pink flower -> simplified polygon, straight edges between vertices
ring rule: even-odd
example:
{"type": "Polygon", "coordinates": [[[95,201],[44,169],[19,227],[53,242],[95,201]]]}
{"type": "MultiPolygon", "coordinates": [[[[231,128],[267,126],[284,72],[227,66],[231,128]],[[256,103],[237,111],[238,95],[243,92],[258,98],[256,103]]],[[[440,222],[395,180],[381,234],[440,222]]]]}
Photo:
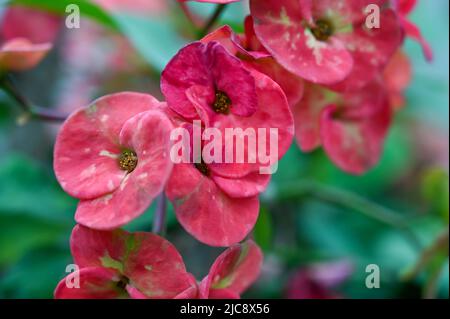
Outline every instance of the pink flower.
{"type": "Polygon", "coordinates": [[[239,60],[229,54],[223,46],[216,42],[205,44],[198,42],[194,42],[181,50],[169,63],[162,74],[161,89],[171,109],[187,119],[197,118],[197,111],[189,97],[201,90],[205,102],[216,107],[216,112],[228,112],[242,116],[249,116],[256,112],[257,106],[257,98],[254,78],[239,60]],[[218,96],[226,96],[232,101],[227,110],[221,111],[218,96]]]}
{"type": "Polygon", "coordinates": [[[92,103],[89,107],[78,110],[68,118],[61,128],[55,144],[54,161],[55,174],[63,189],[72,196],[80,200],[75,217],[77,222],[88,227],[99,229],[113,229],[125,224],[143,213],[162,190],[172,169],[172,163],[169,158],[171,122],[161,110],[165,105],[149,95],[125,92],[103,97],[92,103]]]}
{"type": "Polygon", "coordinates": [[[353,266],[348,261],[342,260],[344,261],[339,261],[316,264],[309,265],[300,269],[291,277],[287,286],[287,298],[292,299],[339,299],[343,298],[335,289],[347,280],[348,280],[353,271],[353,266]]]}
{"type": "Polygon", "coordinates": [[[402,42],[402,30],[395,12],[386,6],[389,0],[360,0],[354,1],[328,0],[250,0],[250,6],[256,34],[263,45],[283,67],[295,74],[311,82],[330,85],[340,84],[334,89],[345,90],[361,88],[373,79],[387,63],[389,59],[402,42]],[[366,24],[367,15],[363,12],[369,4],[377,4],[381,9],[380,28],[367,29],[366,24]]]}
{"type": "Polygon", "coordinates": [[[217,258],[211,268],[208,274],[201,282],[199,286],[199,291],[198,298],[203,299],[237,299],[259,276],[263,258],[261,250],[253,241],[250,240],[242,244],[230,247],[217,258]]]}
{"type": "MultiPolygon", "coordinates": [[[[162,81],[162,90],[166,97],[170,109],[179,114],[183,120],[188,122],[193,119],[201,120],[204,128],[214,128],[223,133],[228,128],[252,129],[265,128],[268,133],[270,128],[278,128],[278,160],[287,151],[293,136],[293,119],[283,91],[273,80],[243,63],[217,41],[205,43],[197,42],[187,46],[178,53],[163,72],[162,81]]],[[[270,175],[261,175],[259,171],[262,165],[261,161],[240,163],[222,163],[216,162],[206,163],[201,160],[194,164],[183,163],[175,165],[166,189],[168,197],[174,205],[178,220],[189,233],[202,242],[214,246],[229,246],[244,239],[254,226],[259,212],[258,194],[264,191],[270,179],[270,175]]],[[[243,151],[245,159],[254,154],[246,143],[243,151]]],[[[223,140],[221,145],[231,142],[223,140]]],[[[193,131],[192,124],[186,124],[193,131]]],[[[233,158],[238,154],[234,151],[233,158]]]]}
{"type": "Polygon", "coordinates": [[[73,273],[59,283],[54,294],[55,298],[62,299],[108,299],[129,297],[138,299],[145,298],[174,298],[190,288],[195,286],[195,282],[185,268],[184,262],[175,247],[165,239],[150,233],[129,233],[123,230],[105,231],[97,231],[81,226],[76,226],[73,231],[70,244],[74,263],[79,267],[79,271],[73,273]],[[67,282],[74,282],[77,275],[79,276],[79,288],[68,288],[67,282]]]}
{"type": "Polygon", "coordinates": [[[267,75],[280,85],[287,97],[289,105],[294,105],[299,102],[302,97],[304,83],[303,79],[286,70],[270,55],[257,38],[254,32],[252,16],[248,16],[245,21],[245,35],[236,35],[230,27],[226,25],[209,34],[200,41],[206,43],[216,41],[220,42],[232,54],[243,59],[248,65],[262,73],[267,75]]]}
{"type": "Polygon", "coordinates": [[[293,110],[296,124],[296,139],[302,151],[311,151],[322,145],[325,151],[334,163],[344,171],[355,174],[362,174],[377,164],[382,153],[384,140],[389,129],[392,117],[392,110],[389,104],[388,97],[386,90],[379,80],[375,80],[360,91],[344,93],[335,93],[315,84],[307,83],[305,90],[305,95],[302,101],[295,106],[293,110]]]}
{"type": "Polygon", "coordinates": [[[226,250],[217,258],[206,277],[198,284],[193,276],[187,272],[182,258],[174,246],[166,240],[156,235],[149,233],[129,233],[123,230],[105,231],[97,231],[79,225],[74,228],[71,238],[71,250],[75,264],[79,267],[78,271],[71,273],[58,284],[54,294],[57,299],[111,299],[115,298],[154,299],[163,299],[175,298],[179,299],[212,298],[237,298],[258,278],[262,262],[262,254],[258,246],[252,241],[233,246],[226,250]],[[71,288],[70,284],[75,284],[79,275],[79,288],[71,288]]]}
{"type": "Polygon", "coordinates": [[[6,10],[1,22],[0,29],[0,38],[3,40],[0,43],[0,71],[4,70],[11,71],[23,71],[34,67],[45,57],[52,47],[52,43],[55,39],[59,30],[59,18],[53,15],[43,12],[19,6],[12,6],[6,10]]]}

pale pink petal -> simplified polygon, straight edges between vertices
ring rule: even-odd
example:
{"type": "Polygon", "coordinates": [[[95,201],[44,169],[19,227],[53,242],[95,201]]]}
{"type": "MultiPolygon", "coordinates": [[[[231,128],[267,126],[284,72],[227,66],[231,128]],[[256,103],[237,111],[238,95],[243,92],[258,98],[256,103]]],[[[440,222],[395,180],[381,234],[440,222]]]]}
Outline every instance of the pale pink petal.
{"type": "Polygon", "coordinates": [[[56,140],[54,154],[54,168],[56,176],[63,189],[72,196],[81,199],[93,199],[110,193],[117,189],[123,182],[127,172],[119,168],[118,159],[122,149],[119,139],[119,135],[125,122],[137,114],[151,109],[160,107],[161,103],[149,95],[137,93],[124,92],[103,97],[94,102],[87,108],[81,109],[70,116],[62,126],[56,140]]]}
{"type": "Polygon", "coordinates": [[[114,192],[92,200],[82,200],[78,206],[75,218],[78,223],[96,229],[112,229],[122,226],[140,215],[148,208],[155,197],[162,191],[171,171],[173,165],[169,156],[171,143],[170,136],[172,125],[166,115],[158,111],[148,111],[135,116],[125,123],[120,134],[120,144],[135,151],[138,158],[138,163],[136,169],[127,175],[122,181],[119,187],[114,192]]]}

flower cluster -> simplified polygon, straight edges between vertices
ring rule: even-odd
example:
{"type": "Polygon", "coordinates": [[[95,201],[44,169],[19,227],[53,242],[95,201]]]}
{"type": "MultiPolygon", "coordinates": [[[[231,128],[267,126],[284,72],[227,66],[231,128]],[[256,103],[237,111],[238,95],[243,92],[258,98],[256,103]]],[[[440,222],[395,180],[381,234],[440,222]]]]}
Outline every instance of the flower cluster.
{"type": "MultiPolygon", "coordinates": [[[[267,165],[259,156],[275,144],[277,148],[275,162],[281,159],[295,139],[302,150],[308,152],[321,147],[337,166],[348,173],[363,174],[377,164],[394,115],[403,105],[403,91],[410,81],[411,70],[408,60],[401,50],[405,35],[410,35],[422,44],[427,57],[431,59],[431,51],[418,30],[406,19],[415,1],[359,0],[250,0],[250,15],[244,22],[245,33],[237,34],[228,26],[224,26],[181,49],[167,65],[161,76],[161,91],[165,99],[164,103],[147,94],[124,92],[103,97],[73,113],[66,121],[58,134],[54,155],[54,170],[61,187],[70,195],[80,200],[75,215],[77,225],[71,239],[72,254],[80,270],[61,282],[54,293],[57,298],[111,298],[128,296],[134,298],[236,298],[257,278],[262,260],[260,249],[251,240],[239,245],[252,231],[259,215],[259,196],[270,183],[270,174],[261,173],[267,165]],[[169,241],[150,233],[131,234],[119,229],[146,211],[156,197],[164,193],[171,202],[179,222],[187,232],[209,246],[230,247],[216,260],[207,276],[199,283],[186,270],[181,257],[169,241]],[[188,148],[189,163],[174,162],[172,132],[183,127],[191,146],[197,134],[221,146],[210,150],[204,143],[188,148]],[[244,140],[243,147],[230,152],[226,145],[234,142],[225,134],[228,129],[237,129],[242,133],[234,138],[244,140]],[[254,149],[246,131],[254,130],[258,141],[272,128],[278,133],[254,149]],[[233,162],[210,161],[203,157],[204,152],[214,153],[213,158],[233,157],[233,162]],[[80,279],[80,289],[68,288],[67,283],[76,274],[80,279]],[[218,132],[217,136],[206,136],[210,129],[218,132]]],[[[224,4],[232,1],[198,1],[224,4]]]]}
{"type": "Polygon", "coordinates": [[[261,251],[253,241],[247,241],[241,244],[234,245],[221,254],[212,265],[208,273],[198,284],[193,275],[187,272],[181,256],[173,245],[162,237],[149,233],[129,233],[123,230],[105,231],[97,231],[81,226],[75,226],[71,238],[71,251],[75,262],[79,269],[60,282],[55,291],[55,297],[71,299],[86,298],[129,298],[140,299],[155,298],[160,299],[164,298],[191,299],[199,298],[204,299],[236,299],[258,277],[262,259],[261,251]]]}

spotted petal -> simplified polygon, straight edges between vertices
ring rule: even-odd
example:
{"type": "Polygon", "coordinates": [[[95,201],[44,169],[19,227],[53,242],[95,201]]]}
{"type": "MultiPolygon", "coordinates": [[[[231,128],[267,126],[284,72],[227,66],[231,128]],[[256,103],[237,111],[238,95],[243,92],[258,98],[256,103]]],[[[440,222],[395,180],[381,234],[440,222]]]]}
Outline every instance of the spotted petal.
{"type": "Polygon", "coordinates": [[[124,92],[103,97],[92,103],[89,107],[78,110],[67,119],[61,128],[56,140],[54,154],[54,169],[57,179],[64,190],[72,196],[81,199],[93,199],[110,193],[119,188],[127,173],[118,166],[118,157],[122,150],[119,139],[119,135],[125,122],[139,113],[160,107],[161,103],[151,96],[137,93],[124,92]]]}

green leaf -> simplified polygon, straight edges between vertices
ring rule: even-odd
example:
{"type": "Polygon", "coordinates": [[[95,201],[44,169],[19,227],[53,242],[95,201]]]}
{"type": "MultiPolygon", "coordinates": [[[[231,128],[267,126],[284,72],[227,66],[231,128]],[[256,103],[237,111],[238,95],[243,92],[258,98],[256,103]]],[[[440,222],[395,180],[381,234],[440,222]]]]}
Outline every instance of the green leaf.
{"type": "Polygon", "coordinates": [[[449,178],[446,172],[438,167],[433,169],[429,169],[424,175],[422,183],[422,192],[423,196],[428,203],[430,203],[433,212],[434,212],[443,218],[445,223],[449,223],[449,178]]]}
{"type": "Polygon", "coordinates": [[[269,250],[272,244],[273,234],[273,230],[271,216],[268,210],[264,208],[262,208],[257,222],[254,229],[254,237],[256,242],[264,251],[269,250]]]}
{"type": "Polygon", "coordinates": [[[6,213],[9,215],[26,215],[48,221],[65,222],[72,222],[76,206],[76,200],[70,197],[61,190],[54,176],[32,161],[22,156],[12,154],[0,160],[0,214],[6,213]]]}
{"type": "Polygon", "coordinates": [[[73,4],[79,7],[81,16],[89,18],[94,20],[112,29],[117,30],[117,26],[115,22],[107,12],[97,5],[87,0],[11,0],[9,4],[17,5],[21,5],[41,9],[63,15],[66,14],[66,6],[73,4]]]}
{"type": "Polygon", "coordinates": [[[0,267],[14,263],[21,258],[28,252],[35,248],[45,246],[69,235],[71,230],[71,225],[64,223],[50,223],[37,218],[27,216],[7,215],[0,211],[0,222],[2,231],[0,233],[0,267]]]}
{"type": "Polygon", "coordinates": [[[0,278],[0,298],[52,298],[54,289],[59,281],[67,275],[65,271],[67,266],[72,263],[72,259],[70,255],[70,251],[68,247],[61,248],[53,247],[35,250],[26,255],[17,265],[4,272],[0,278]]]}

